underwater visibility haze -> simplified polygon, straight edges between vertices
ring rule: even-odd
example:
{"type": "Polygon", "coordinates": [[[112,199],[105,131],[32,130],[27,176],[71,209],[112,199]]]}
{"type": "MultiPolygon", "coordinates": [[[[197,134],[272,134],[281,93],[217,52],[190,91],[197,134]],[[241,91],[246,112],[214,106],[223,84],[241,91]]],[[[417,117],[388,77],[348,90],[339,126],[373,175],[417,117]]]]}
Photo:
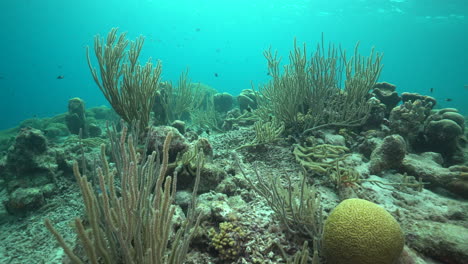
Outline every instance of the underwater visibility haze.
{"type": "Polygon", "coordinates": [[[97,34],[105,36],[111,27],[119,27],[121,31],[127,32],[132,39],[141,34],[146,37],[143,53],[143,60],[151,56],[155,60],[160,59],[163,63],[163,80],[176,80],[180,73],[189,66],[192,81],[205,83],[220,91],[234,94],[251,87],[251,82],[258,85],[268,81],[266,62],[261,53],[270,46],[281,54],[285,63],[295,37],[299,43],[307,43],[311,53],[324,32],[325,41],[338,44],[351,51],[358,40],[361,44],[361,52],[366,55],[372,46],[385,55],[383,62],[385,66],[380,79],[396,84],[399,91],[427,93],[433,88],[432,95],[447,107],[455,107],[466,113],[467,109],[462,102],[468,97],[467,83],[468,67],[466,47],[468,46],[467,21],[468,6],[464,0],[434,1],[411,0],[365,1],[208,1],[125,1],[121,0],[111,1],[45,1],[22,0],[18,1],[2,1],[1,6],[2,14],[0,18],[2,38],[0,45],[1,58],[0,69],[0,111],[8,115],[1,115],[0,128],[13,127],[26,118],[50,116],[65,111],[68,98],[77,96],[84,99],[89,107],[107,104],[90,77],[89,71],[86,65],[85,48],[93,45],[93,36],[97,34]],[[454,101],[445,102],[448,97],[454,101]]]}
{"type": "Polygon", "coordinates": [[[415,264],[431,263],[468,264],[468,2],[464,0],[172,0],[92,0],[70,1],[48,0],[0,1],[0,263],[133,263],[137,264],[176,263],[415,264]]]}

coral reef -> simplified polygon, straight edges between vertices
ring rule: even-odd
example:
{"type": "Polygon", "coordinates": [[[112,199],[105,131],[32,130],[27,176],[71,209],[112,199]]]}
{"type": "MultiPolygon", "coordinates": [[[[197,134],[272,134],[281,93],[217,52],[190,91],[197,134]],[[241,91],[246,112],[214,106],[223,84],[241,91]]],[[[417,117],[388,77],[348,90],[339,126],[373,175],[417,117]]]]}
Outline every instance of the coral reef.
{"type": "MultiPolygon", "coordinates": [[[[177,181],[178,191],[174,201],[177,206],[174,220],[177,227],[183,222],[192,202],[197,156],[203,154],[205,160],[200,172],[198,207],[202,228],[194,237],[187,258],[188,263],[210,262],[215,263],[286,263],[307,255],[320,263],[329,263],[335,259],[327,260],[326,241],[318,239],[322,226],[320,219],[334,220],[332,210],[343,199],[354,197],[364,198],[382,206],[399,222],[408,241],[397,264],[422,263],[424,257],[457,263],[468,256],[463,252],[467,247],[461,238],[467,229],[462,223],[468,219],[461,201],[451,200],[451,204],[440,198],[441,194],[450,197],[467,197],[467,169],[462,164],[447,167],[446,156],[436,152],[414,153],[426,136],[426,124],[433,121],[449,119],[458,125],[462,119],[452,111],[429,110],[419,103],[407,102],[394,108],[392,122],[400,123],[398,112],[422,113],[424,117],[418,120],[405,119],[420,130],[412,141],[410,131],[405,132],[403,123],[388,130],[383,126],[363,131],[347,128],[314,131],[312,135],[295,138],[286,131],[264,142],[262,146],[238,148],[256,137],[254,122],[233,121],[233,130],[218,133],[194,130],[189,120],[185,125],[185,134],[181,134],[175,127],[157,126],[146,141],[150,150],[159,150],[165,135],[173,133],[174,138],[168,151],[171,155],[167,169],[170,176],[179,167],[177,181]],[[239,168],[232,160],[233,149],[239,156],[245,175],[241,176],[239,168]],[[449,234],[444,236],[435,231],[446,227],[449,234]],[[261,186],[265,197],[255,190],[261,186]],[[286,204],[289,209],[281,213],[286,204]],[[460,241],[455,246],[452,241],[460,241]],[[448,212],[444,208],[453,208],[448,212]]],[[[50,213],[58,208],[62,211],[68,211],[66,219],[79,217],[82,213],[79,201],[72,206],[60,200],[62,193],[77,194],[73,187],[71,164],[76,160],[81,160],[83,153],[87,164],[92,164],[101,145],[108,144],[108,139],[98,137],[81,139],[74,135],[48,137],[42,130],[64,120],[63,115],[53,121],[47,120],[24,122],[40,128],[36,129],[24,127],[13,141],[13,145],[0,163],[0,173],[11,188],[2,202],[5,206],[2,221],[9,221],[10,217],[31,217],[45,210],[50,213]],[[36,173],[44,168],[53,169],[46,175],[59,177],[61,184],[59,188],[50,180],[40,181],[17,188],[21,182],[15,179],[11,169],[16,167],[36,173]],[[28,169],[14,164],[24,158],[19,156],[31,157],[23,163],[33,166],[28,169]]],[[[101,129],[106,129],[101,117],[111,119],[112,114],[104,109],[88,109],[88,119],[101,129]]],[[[67,231],[63,216],[51,214],[51,219],[67,241],[75,241],[71,231],[67,231]]],[[[245,111],[249,116],[236,115],[237,120],[254,120],[251,112],[245,111]]],[[[41,179],[40,174],[22,174],[27,178],[41,179]]],[[[139,145],[135,149],[141,158],[145,146],[139,145]]],[[[50,249],[54,248],[55,242],[49,241],[50,249]]],[[[464,146],[460,140],[459,147],[464,150],[464,146]]],[[[340,246],[340,252],[344,252],[345,246],[340,246]]],[[[44,234],[44,241],[51,236],[44,234]]]]}
{"type": "MultiPolygon", "coordinates": [[[[159,83],[160,65],[139,65],[137,56],[142,46],[142,38],[131,44],[113,28],[108,36],[109,44],[104,47],[103,39],[96,37],[96,56],[112,51],[113,57],[125,63],[113,63],[118,72],[105,71],[99,73],[90,65],[94,79],[114,108],[100,107],[85,109],[83,100],[75,97],[69,101],[69,111],[51,118],[34,118],[25,120],[17,127],[0,133],[0,263],[214,263],[361,264],[370,263],[409,264],[438,263],[465,264],[468,257],[468,202],[468,157],[466,119],[458,110],[450,108],[435,109],[436,99],[430,96],[405,92],[398,96],[395,85],[377,81],[382,67],[381,54],[372,51],[369,57],[360,56],[357,48],[349,59],[332,44],[325,46],[323,41],[311,56],[295,42],[288,66],[282,67],[280,58],[271,50],[265,51],[271,81],[261,86],[259,90],[245,89],[237,96],[219,92],[203,83],[191,83],[186,70],[181,74],[177,86],[169,80],[159,83]],[[116,82],[104,84],[103,75],[116,82]],[[124,67],[133,63],[134,71],[124,67]]],[[[97,57],[100,65],[107,59],[97,57]]]]}

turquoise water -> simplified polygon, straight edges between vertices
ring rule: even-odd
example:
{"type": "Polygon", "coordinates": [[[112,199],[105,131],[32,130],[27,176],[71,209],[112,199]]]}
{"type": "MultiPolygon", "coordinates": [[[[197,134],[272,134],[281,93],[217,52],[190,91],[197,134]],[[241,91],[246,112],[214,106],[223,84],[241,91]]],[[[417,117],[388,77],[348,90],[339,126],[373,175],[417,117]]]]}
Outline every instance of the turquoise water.
{"type": "Polygon", "coordinates": [[[261,53],[271,46],[284,57],[283,62],[287,62],[287,55],[293,44],[294,36],[300,44],[306,42],[311,52],[324,32],[325,40],[338,44],[350,52],[359,40],[361,54],[367,55],[373,46],[379,51],[384,53],[384,68],[380,80],[397,84],[397,92],[410,91],[434,96],[443,107],[456,107],[467,115],[468,83],[468,2],[464,0],[367,0],[341,0],[315,1],[311,0],[213,1],[99,0],[64,1],[60,0],[23,0],[7,1],[0,1],[0,129],[14,126],[26,118],[49,116],[66,111],[68,99],[78,96],[85,100],[88,107],[108,104],[91,78],[85,56],[86,46],[92,46],[95,33],[105,36],[111,27],[118,27],[133,39],[140,34],[146,36],[142,59],[150,57],[163,61],[163,80],[177,80],[180,73],[189,66],[192,81],[205,83],[221,91],[237,94],[242,90],[268,81],[266,61],[261,53]]]}

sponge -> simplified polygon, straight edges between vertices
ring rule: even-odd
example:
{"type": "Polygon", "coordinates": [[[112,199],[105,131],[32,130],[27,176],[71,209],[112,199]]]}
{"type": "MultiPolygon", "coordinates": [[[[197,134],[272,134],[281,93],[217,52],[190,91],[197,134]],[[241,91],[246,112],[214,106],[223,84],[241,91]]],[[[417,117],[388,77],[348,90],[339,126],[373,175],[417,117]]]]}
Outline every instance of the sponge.
{"type": "Polygon", "coordinates": [[[404,235],[399,224],[386,210],[374,203],[360,199],[348,199],[341,202],[331,213],[325,223],[324,228],[322,250],[328,264],[391,264],[395,263],[401,254],[404,244],[404,235]]]}

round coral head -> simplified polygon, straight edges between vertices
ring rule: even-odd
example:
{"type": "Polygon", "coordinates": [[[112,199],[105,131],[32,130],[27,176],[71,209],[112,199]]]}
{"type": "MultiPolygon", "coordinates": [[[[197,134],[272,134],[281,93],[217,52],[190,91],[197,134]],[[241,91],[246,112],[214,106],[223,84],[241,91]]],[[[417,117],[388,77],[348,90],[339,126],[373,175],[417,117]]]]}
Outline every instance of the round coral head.
{"type": "Polygon", "coordinates": [[[383,208],[374,203],[360,199],[348,199],[341,202],[331,213],[325,223],[323,238],[323,254],[328,264],[391,264],[395,263],[401,254],[404,244],[404,235],[398,222],[383,208]]]}

